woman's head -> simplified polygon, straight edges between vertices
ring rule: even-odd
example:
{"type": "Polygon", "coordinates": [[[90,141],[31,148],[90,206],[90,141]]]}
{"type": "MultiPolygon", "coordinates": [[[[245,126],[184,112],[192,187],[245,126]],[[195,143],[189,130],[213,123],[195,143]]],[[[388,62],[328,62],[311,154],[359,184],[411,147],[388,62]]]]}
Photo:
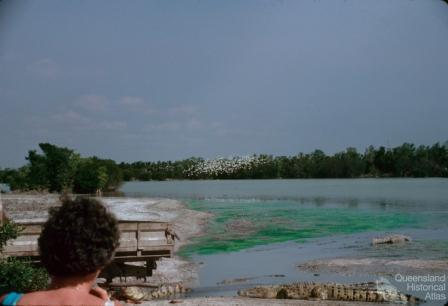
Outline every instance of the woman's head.
{"type": "Polygon", "coordinates": [[[105,208],[99,201],[89,198],[78,198],[74,200],[68,199],[64,199],[61,207],[51,209],[49,219],[45,224],[38,241],[40,254],[42,263],[46,268],[50,275],[62,277],[78,275],[78,276],[90,274],[102,268],[110,262],[118,245],[119,237],[118,223],[115,217],[105,209],[105,208]]]}

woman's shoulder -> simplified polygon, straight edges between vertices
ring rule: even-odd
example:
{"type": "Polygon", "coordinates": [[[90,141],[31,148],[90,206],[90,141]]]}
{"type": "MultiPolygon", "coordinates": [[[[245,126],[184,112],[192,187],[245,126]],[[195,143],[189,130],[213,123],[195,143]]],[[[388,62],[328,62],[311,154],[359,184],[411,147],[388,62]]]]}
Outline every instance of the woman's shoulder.
{"type": "Polygon", "coordinates": [[[17,302],[17,305],[27,305],[32,303],[32,301],[40,301],[44,295],[41,291],[36,292],[28,293],[27,293],[23,295],[22,296],[17,302]]]}

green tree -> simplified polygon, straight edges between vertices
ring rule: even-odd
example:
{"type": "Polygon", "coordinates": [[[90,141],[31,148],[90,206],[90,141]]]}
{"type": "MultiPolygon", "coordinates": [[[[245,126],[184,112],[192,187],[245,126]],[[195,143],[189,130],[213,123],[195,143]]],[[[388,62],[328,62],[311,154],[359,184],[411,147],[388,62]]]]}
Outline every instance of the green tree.
{"type": "Polygon", "coordinates": [[[322,178],[329,177],[328,172],[328,158],[325,153],[321,150],[315,150],[310,154],[309,159],[308,168],[307,170],[309,177],[316,178],[322,178]]]}
{"type": "Polygon", "coordinates": [[[40,143],[39,146],[43,153],[43,155],[39,155],[36,151],[29,151],[27,159],[29,162],[30,167],[29,180],[30,186],[33,188],[39,189],[44,186],[47,187],[50,192],[59,192],[69,190],[72,188],[77,165],[80,157],[79,154],[74,153],[74,151],[64,147],[60,147],[47,143],[40,143]]]}
{"type": "Polygon", "coordinates": [[[3,172],[1,176],[1,182],[4,183],[8,184],[11,190],[27,190],[32,189],[32,188],[29,183],[28,177],[29,173],[29,168],[28,166],[24,166],[18,169],[6,169],[1,172],[3,172]]]}
{"type": "Polygon", "coordinates": [[[290,158],[285,156],[281,156],[276,159],[276,160],[278,171],[277,177],[282,178],[294,178],[295,176],[294,158],[290,158]]]}
{"type": "Polygon", "coordinates": [[[414,158],[415,154],[415,146],[409,143],[405,143],[400,146],[393,149],[394,161],[394,172],[395,176],[402,177],[412,176],[411,175],[413,171],[414,158]]]}
{"type": "Polygon", "coordinates": [[[429,151],[427,147],[422,145],[415,150],[415,154],[414,161],[412,167],[412,176],[415,177],[425,177],[435,175],[432,173],[434,173],[432,165],[430,162],[429,157],[429,151]]]}
{"type": "Polygon", "coordinates": [[[348,177],[352,178],[361,176],[364,173],[366,165],[361,155],[357,152],[356,148],[354,148],[348,147],[344,155],[345,158],[344,163],[346,174],[345,172],[346,177],[348,177]]]}
{"type": "Polygon", "coordinates": [[[38,154],[35,150],[31,150],[26,158],[29,163],[29,167],[28,182],[30,186],[34,189],[38,189],[43,190],[50,189],[50,184],[48,171],[47,166],[47,159],[44,155],[38,154]]]}
{"type": "Polygon", "coordinates": [[[376,151],[374,147],[375,146],[370,145],[365,151],[363,158],[365,165],[365,172],[367,175],[377,177],[379,174],[379,170],[376,168],[375,163],[375,155],[376,151]]]}
{"type": "Polygon", "coordinates": [[[94,193],[99,190],[103,191],[107,185],[108,178],[107,173],[107,169],[98,162],[97,159],[91,158],[85,158],[81,159],[78,165],[74,180],[74,191],[78,193],[94,193]]]}
{"type": "Polygon", "coordinates": [[[106,175],[102,174],[102,179],[106,179],[106,182],[102,189],[111,191],[119,188],[123,180],[123,172],[120,167],[116,163],[116,162],[110,159],[101,159],[97,157],[93,157],[92,159],[95,164],[97,168],[103,168],[106,175]]]}
{"type": "Polygon", "coordinates": [[[393,154],[391,150],[387,149],[383,146],[381,146],[375,153],[374,160],[374,164],[376,169],[380,172],[382,176],[392,176],[394,172],[394,161],[393,154]]]}

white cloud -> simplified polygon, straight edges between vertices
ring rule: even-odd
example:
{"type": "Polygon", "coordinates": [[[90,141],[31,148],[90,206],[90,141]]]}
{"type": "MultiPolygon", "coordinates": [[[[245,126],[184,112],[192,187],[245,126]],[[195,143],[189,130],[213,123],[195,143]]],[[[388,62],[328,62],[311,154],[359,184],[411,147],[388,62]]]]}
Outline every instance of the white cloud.
{"type": "Polygon", "coordinates": [[[53,60],[49,58],[45,58],[38,60],[30,65],[28,69],[31,73],[37,77],[52,80],[52,79],[56,79],[60,73],[60,70],[58,64],[53,60]]]}
{"type": "Polygon", "coordinates": [[[147,115],[155,114],[157,111],[150,106],[145,102],[144,98],[135,96],[123,96],[119,101],[120,104],[127,110],[138,112],[140,112],[147,115]]]}
{"type": "Polygon", "coordinates": [[[56,121],[63,123],[72,124],[87,124],[91,122],[90,118],[84,116],[77,112],[72,110],[68,110],[68,111],[61,113],[56,114],[51,117],[56,121]]]}
{"type": "Polygon", "coordinates": [[[99,112],[107,110],[107,109],[109,105],[110,104],[108,99],[104,96],[92,94],[88,94],[90,95],[84,95],[80,97],[75,101],[76,105],[84,109],[85,110],[92,112],[99,112]]]}

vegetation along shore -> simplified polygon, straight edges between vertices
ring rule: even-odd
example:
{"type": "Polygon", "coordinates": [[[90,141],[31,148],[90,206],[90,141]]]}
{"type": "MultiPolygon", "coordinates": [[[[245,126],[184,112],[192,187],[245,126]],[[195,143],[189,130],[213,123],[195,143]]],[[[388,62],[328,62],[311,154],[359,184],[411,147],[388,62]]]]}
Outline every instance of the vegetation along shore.
{"type": "Polygon", "coordinates": [[[26,191],[31,190],[44,190],[52,192],[61,192],[70,191],[78,193],[91,193],[117,190],[123,181],[129,181],[205,179],[264,179],[287,178],[349,178],[372,177],[448,177],[448,141],[443,144],[437,143],[430,146],[422,145],[418,146],[408,143],[392,148],[370,146],[361,154],[354,147],[329,156],[319,149],[307,154],[301,153],[294,156],[275,156],[263,154],[250,156],[209,159],[194,157],[177,161],[138,162],[128,163],[124,162],[118,163],[110,159],[104,159],[97,157],[83,157],[71,149],[47,143],[39,143],[40,153],[31,149],[26,157],[27,164],[17,169],[0,169],[0,183],[7,183],[12,190],[26,191]]]}

